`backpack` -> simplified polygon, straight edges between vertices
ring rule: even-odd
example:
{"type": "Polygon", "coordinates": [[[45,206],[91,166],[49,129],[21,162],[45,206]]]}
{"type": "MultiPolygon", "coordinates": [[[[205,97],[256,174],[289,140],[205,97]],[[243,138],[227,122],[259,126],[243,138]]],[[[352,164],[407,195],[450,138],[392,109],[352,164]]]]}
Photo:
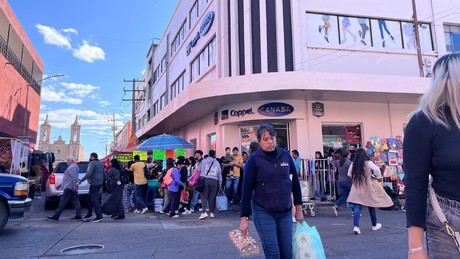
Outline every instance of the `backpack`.
{"type": "Polygon", "coordinates": [[[120,173],[119,181],[124,185],[129,183],[129,177],[125,170],[121,170],[120,173]]]}
{"type": "Polygon", "coordinates": [[[164,177],[163,176],[163,180],[161,186],[162,188],[166,188],[171,184],[173,180],[172,176],[173,168],[170,168],[166,173],[164,177]]]}

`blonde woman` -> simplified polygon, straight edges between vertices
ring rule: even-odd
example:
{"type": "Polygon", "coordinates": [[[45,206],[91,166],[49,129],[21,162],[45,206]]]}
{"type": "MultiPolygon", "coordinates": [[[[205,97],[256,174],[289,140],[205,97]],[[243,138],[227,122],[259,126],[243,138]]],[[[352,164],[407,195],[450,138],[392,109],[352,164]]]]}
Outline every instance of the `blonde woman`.
{"type": "Polygon", "coordinates": [[[451,53],[440,58],[433,67],[433,75],[430,88],[421,98],[419,108],[413,115],[406,129],[404,144],[406,210],[406,215],[408,231],[409,258],[459,258],[460,254],[455,241],[448,233],[434,211],[431,203],[427,198],[427,191],[429,187],[429,175],[433,176],[431,186],[436,194],[436,199],[454,231],[460,231],[460,155],[458,151],[460,143],[460,53],[451,53]],[[425,230],[427,244],[424,246],[424,234],[425,230]]]}

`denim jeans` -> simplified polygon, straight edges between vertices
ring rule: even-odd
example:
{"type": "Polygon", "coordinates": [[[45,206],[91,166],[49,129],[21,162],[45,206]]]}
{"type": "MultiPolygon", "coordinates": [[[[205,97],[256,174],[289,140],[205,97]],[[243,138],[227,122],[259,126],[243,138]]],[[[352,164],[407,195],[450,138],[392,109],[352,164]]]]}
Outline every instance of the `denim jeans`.
{"type": "Polygon", "coordinates": [[[273,258],[292,259],[292,249],[293,227],[291,210],[281,213],[273,213],[263,208],[254,202],[252,202],[252,208],[254,220],[254,223],[263,246],[265,258],[273,258]]]}
{"type": "Polygon", "coordinates": [[[336,206],[340,207],[341,205],[347,201],[352,185],[352,184],[350,181],[349,183],[345,182],[345,183],[340,182],[338,183],[340,198],[337,200],[336,205],[336,206]]]}
{"type": "Polygon", "coordinates": [[[195,190],[193,190],[193,194],[190,204],[190,209],[194,211],[195,209],[196,204],[197,206],[199,196],[200,194],[201,193],[195,190]]]}
{"type": "Polygon", "coordinates": [[[136,203],[137,209],[143,209],[145,206],[144,200],[145,194],[145,190],[147,186],[147,184],[143,184],[145,185],[135,185],[135,189],[136,203]]]}
{"type": "MultiPolygon", "coordinates": [[[[353,213],[354,226],[359,227],[360,216],[361,214],[362,208],[363,206],[358,204],[354,204],[353,213]]],[[[368,207],[369,212],[371,219],[372,226],[376,226],[377,225],[376,208],[370,207],[368,207]]]]}
{"type": "Polygon", "coordinates": [[[88,211],[87,216],[91,216],[93,214],[92,213],[93,208],[97,218],[102,218],[101,200],[100,191],[101,187],[102,189],[102,185],[90,185],[89,192],[89,198],[88,211]]]}
{"type": "Polygon", "coordinates": [[[232,178],[227,178],[226,185],[226,189],[225,187],[227,197],[230,203],[231,200],[232,202],[232,198],[233,196],[233,201],[234,203],[238,203],[238,188],[240,177],[236,177],[236,176],[232,178]]]}
{"type": "MultiPolygon", "coordinates": [[[[436,215],[432,207],[430,200],[428,198],[426,230],[427,247],[429,258],[459,258],[459,252],[452,238],[447,233],[446,229],[436,215]]],[[[442,211],[448,220],[450,225],[454,231],[460,231],[460,202],[444,198],[437,196],[438,201],[442,211]]]]}

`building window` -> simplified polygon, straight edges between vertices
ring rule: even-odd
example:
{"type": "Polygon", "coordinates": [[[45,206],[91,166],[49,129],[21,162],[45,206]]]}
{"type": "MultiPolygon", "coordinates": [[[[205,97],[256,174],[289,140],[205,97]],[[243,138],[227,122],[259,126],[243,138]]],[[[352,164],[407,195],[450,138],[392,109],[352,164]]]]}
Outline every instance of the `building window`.
{"type": "Polygon", "coordinates": [[[460,26],[446,25],[444,25],[444,31],[446,46],[446,51],[451,52],[460,51],[460,26]]]}
{"type": "Polygon", "coordinates": [[[154,103],[153,108],[153,116],[156,116],[158,114],[159,110],[159,102],[158,100],[154,103]]]}
{"type": "MultiPolygon", "coordinates": [[[[347,47],[374,48],[385,49],[404,49],[416,51],[415,32],[414,24],[410,21],[406,21],[365,17],[359,17],[335,15],[324,13],[306,13],[308,42],[317,43],[324,45],[336,45],[347,47]]],[[[420,37],[420,43],[422,51],[433,51],[433,45],[431,27],[430,23],[419,23],[418,29],[420,37]]]]}
{"type": "Polygon", "coordinates": [[[181,44],[184,40],[187,33],[187,22],[186,19],[177,33],[171,44],[171,56],[178,50],[181,44]]]}
{"type": "Polygon", "coordinates": [[[162,58],[161,63],[161,70],[160,74],[164,72],[166,69],[166,55],[162,58]]]}
{"type": "Polygon", "coordinates": [[[191,82],[194,82],[199,76],[203,74],[214,64],[215,60],[215,50],[214,52],[215,46],[215,38],[209,42],[209,43],[202,51],[196,59],[192,62],[191,67],[191,82]]]}
{"type": "Polygon", "coordinates": [[[189,14],[190,16],[190,25],[189,23],[190,28],[192,27],[197,19],[198,15],[199,15],[198,10],[198,4],[195,0],[195,3],[194,3],[192,8],[191,9],[189,14]]]}
{"type": "Polygon", "coordinates": [[[160,98],[160,110],[162,110],[166,105],[166,96],[164,93],[160,98]]]}
{"type": "Polygon", "coordinates": [[[148,122],[151,118],[151,111],[152,110],[148,109],[147,114],[147,120],[148,122]]]}
{"type": "Polygon", "coordinates": [[[203,13],[206,7],[208,0],[199,0],[198,9],[199,9],[198,12],[199,14],[203,13]]]}

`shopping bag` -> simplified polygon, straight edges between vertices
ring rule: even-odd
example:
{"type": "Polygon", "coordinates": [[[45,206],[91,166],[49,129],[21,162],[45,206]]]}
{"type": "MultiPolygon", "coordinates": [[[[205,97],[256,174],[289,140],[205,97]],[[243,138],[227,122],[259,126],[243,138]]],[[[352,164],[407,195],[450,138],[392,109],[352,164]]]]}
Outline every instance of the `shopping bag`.
{"type": "Polygon", "coordinates": [[[184,190],[182,190],[180,198],[180,202],[183,203],[188,203],[189,198],[189,194],[185,188],[184,190]]]}
{"type": "Polygon", "coordinates": [[[222,190],[219,190],[218,194],[216,198],[216,208],[220,211],[226,211],[228,208],[228,200],[225,194],[222,190]]]}
{"type": "Polygon", "coordinates": [[[232,241],[237,249],[240,253],[241,256],[250,256],[259,254],[260,250],[260,246],[259,245],[255,240],[255,239],[248,234],[244,237],[239,229],[236,229],[229,232],[229,237],[232,241]]]}
{"type": "Polygon", "coordinates": [[[296,229],[293,239],[293,258],[298,259],[326,259],[325,255],[324,250],[321,239],[316,227],[310,227],[305,221],[302,223],[297,222],[296,229]]]}
{"type": "Polygon", "coordinates": [[[200,170],[197,168],[196,167],[192,175],[189,180],[189,185],[193,186],[194,188],[197,185],[200,178],[200,170]]]}

